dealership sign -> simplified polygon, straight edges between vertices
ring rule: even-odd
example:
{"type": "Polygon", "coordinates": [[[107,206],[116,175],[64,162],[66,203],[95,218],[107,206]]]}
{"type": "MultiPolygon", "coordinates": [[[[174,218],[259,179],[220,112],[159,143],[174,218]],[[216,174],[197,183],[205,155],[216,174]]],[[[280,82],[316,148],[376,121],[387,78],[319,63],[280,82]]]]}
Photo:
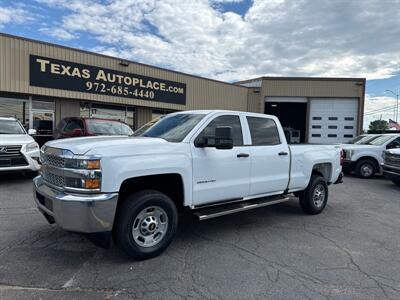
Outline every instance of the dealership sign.
{"type": "Polygon", "coordinates": [[[30,85],[40,87],[57,89],[122,97],[186,105],[186,84],[129,73],[82,64],[75,63],[56,59],[30,55],[30,85]]]}

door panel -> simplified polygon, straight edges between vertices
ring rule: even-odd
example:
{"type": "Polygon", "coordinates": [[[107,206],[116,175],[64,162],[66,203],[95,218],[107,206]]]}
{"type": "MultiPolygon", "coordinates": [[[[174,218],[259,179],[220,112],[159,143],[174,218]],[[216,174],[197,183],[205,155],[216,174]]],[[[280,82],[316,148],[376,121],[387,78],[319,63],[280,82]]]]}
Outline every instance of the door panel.
{"type": "Polygon", "coordinates": [[[250,161],[249,157],[238,158],[237,155],[244,153],[249,153],[249,147],[235,147],[229,150],[221,150],[213,148],[197,148],[193,146],[192,150],[193,162],[193,205],[199,205],[220,200],[226,200],[240,198],[247,196],[249,191],[250,171],[250,161]]]}
{"type": "Polygon", "coordinates": [[[234,146],[232,149],[218,149],[209,147],[205,148],[195,146],[196,142],[192,143],[193,175],[193,204],[198,205],[223,200],[242,198],[248,195],[250,180],[250,157],[245,156],[249,154],[249,146],[243,146],[243,122],[238,115],[232,114],[230,115],[219,115],[209,122],[196,138],[196,140],[200,139],[202,136],[215,135],[215,130],[216,126],[228,126],[232,127],[233,142],[234,146]]]}
{"type": "Polygon", "coordinates": [[[276,122],[272,119],[259,117],[247,117],[252,143],[250,147],[251,166],[250,183],[250,196],[261,194],[280,192],[284,191],[287,187],[289,175],[290,154],[287,143],[282,143],[276,122]]]}

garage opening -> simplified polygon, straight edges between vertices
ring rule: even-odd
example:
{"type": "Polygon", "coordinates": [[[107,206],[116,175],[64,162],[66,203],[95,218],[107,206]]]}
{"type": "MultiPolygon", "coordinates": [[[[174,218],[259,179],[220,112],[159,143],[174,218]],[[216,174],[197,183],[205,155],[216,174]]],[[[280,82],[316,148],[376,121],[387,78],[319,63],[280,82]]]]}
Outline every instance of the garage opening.
{"type": "Polygon", "coordinates": [[[305,143],[306,139],[306,128],[307,106],[307,102],[277,102],[267,101],[265,104],[265,114],[275,115],[280,121],[285,130],[286,137],[289,143],[305,143]],[[288,138],[288,135],[291,135],[291,138],[288,138]],[[298,137],[298,132],[299,134],[299,140],[298,137]]]}

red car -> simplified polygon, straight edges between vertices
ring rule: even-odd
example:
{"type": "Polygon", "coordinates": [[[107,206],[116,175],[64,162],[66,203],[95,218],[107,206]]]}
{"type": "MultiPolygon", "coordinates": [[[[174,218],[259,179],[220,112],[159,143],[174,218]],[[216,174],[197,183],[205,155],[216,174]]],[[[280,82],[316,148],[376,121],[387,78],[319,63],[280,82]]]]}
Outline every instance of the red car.
{"type": "Polygon", "coordinates": [[[61,120],[56,129],[54,133],[54,139],[58,139],[65,138],[87,136],[110,135],[117,135],[128,136],[133,134],[132,129],[126,124],[122,122],[115,120],[104,119],[94,118],[72,117],[68,117],[61,120]]]}

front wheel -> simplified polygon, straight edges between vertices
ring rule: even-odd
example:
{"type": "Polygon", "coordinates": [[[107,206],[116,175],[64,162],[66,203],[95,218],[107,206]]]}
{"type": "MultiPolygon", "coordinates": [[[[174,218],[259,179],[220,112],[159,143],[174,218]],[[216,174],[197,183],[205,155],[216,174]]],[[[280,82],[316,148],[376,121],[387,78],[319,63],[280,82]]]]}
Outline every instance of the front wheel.
{"type": "Polygon", "coordinates": [[[308,214],[317,214],[321,213],[324,209],[327,203],[328,199],[328,187],[326,182],[323,177],[316,175],[312,175],[310,182],[306,189],[300,193],[299,198],[300,205],[303,211],[308,214]]]}
{"type": "Polygon", "coordinates": [[[355,170],[358,177],[367,179],[373,177],[377,171],[375,165],[375,164],[372,160],[368,159],[362,159],[364,160],[360,160],[356,165],[355,170]]]}
{"type": "Polygon", "coordinates": [[[176,207],[173,201],[166,195],[157,191],[151,190],[146,190],[133,194],[127,198],[118,209],[115,230],[115,239],[118,246],[126,255],[138,260],[146,259],[157,256],[165,250],[171,242],[175,234],[178,223],[178,216],[176,207]]]}

